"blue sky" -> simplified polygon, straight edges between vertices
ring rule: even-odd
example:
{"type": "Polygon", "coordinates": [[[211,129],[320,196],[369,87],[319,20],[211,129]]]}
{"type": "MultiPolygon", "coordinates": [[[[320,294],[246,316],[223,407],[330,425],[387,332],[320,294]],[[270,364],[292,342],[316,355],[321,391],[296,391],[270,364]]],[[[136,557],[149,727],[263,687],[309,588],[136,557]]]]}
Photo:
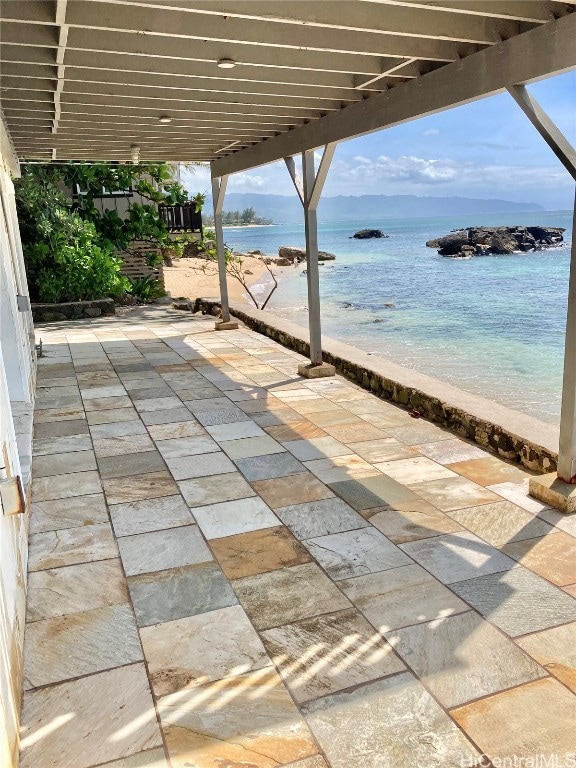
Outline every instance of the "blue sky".
{"type": "MultiPolygon", "coordinates": [[[[536,202],[551,210],[572,208],[574,198],[574,182],[509,95],[501,94],[435,115],[339,144],[323,192],[326,196],[373,194],[413,194],[421,196],[458,196],[484,198],[498,198],[521,202],[536,202]]],[[[529,89],[571,142],[576,145],[576,71],[532,84],[529,89]]],[[[284,164],[276,163],[230,177],[228,191],[293,195],[294,191],[284,164]]],[[[206,191],[209,186],[209,172],[200,171],[186,183],[193,191],[206,191]]]]}

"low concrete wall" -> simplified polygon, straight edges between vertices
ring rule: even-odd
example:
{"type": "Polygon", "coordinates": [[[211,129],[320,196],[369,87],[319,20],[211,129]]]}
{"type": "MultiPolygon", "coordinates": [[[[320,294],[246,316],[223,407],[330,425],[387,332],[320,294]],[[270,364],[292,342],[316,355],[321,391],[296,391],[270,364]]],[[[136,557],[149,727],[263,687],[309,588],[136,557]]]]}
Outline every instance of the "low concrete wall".
{"type": "Polygon", "coordinates": [[[104,316],[113,316],[115,313],[115,304],[113,299],[107,298],[91,301],[86,301],[70,302],[54,304],[47,303],[43,304],[32,304],[32,315],[35,323],[46,323],[59,321],[83,319],[104,316]]]}
{"type": "MultiPolygon", "coordinates": [[[[425,419],[434,422],[508,460],[519,463],[536,472],[551,472],[556,470],[558,438],[558,428],[508,408],[490,400],[472,394],[382,358],[377,358],[338,341],[323,336],[323,356],[325,361],[334,365],[340,374],[385,400],[393,402],[409,410],[415,410],[425,419]]],[[[231,305],[231,314],[256,331],[305,356],[309,356],[309,335],[307,330],[272,314],[241,305],[231,305]]],[[[219,311],[219,301],[215,299],[197,299],[193,309],[213,314],[219,311]]]]}

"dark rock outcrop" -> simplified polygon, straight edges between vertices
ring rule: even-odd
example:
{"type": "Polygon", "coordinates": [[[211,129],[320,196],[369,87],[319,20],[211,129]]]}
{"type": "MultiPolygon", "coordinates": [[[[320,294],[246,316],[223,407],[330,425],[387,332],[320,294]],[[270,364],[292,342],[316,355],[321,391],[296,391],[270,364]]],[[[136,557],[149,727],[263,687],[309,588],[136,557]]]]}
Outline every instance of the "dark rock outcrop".
{"type": "Polygon", "coordinates": [[[515,227],[499,227],[495,228],[481,227],[456,230],[443,237],[426,242],[426,247],[437,248],[440,255],[458,258],[469,258],[477,255],[508,254],[541,250],[562,244],[564,228],[533,226],[527,227],[517,226],[515,227]]]}
{"type": "Polygon", "coordinates": [[[351,238],[358,239],[388,238],[389,236],[378,229],[364,229],[356,232],[351,238]]]}
{"type": "MultiPolygon", "coordinates": [[[[290,246],[281,246],[278,251],[280,259],[289,259],[291,263],[298,262],[302,262],[306,261],[306,250],[302,248],[290,246]]],[[[323,251],[319,251],[318,256],[319,261],[331,261],[336,259],[335,255],[323,251]]]]}

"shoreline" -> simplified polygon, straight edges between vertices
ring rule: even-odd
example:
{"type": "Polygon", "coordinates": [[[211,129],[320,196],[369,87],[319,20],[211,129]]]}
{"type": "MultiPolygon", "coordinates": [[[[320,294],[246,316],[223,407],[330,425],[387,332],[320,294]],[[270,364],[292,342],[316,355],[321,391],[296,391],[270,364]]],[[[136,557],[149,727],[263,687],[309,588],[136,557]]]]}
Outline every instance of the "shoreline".
{"type": "MultiPolygon", "coordinates": [[[[193,258],[183,258],[175,261],[172,267],[164,266],[164,282],[166,291],[175,299],[180,298],[194,299],[199,296],[219,296],[219,280],[217,264],[203,259],[193,258]]],[[[243,258],[244,273],[248,287],[260,304],[260,297],[264,300],[266,295],[265,290],[272,285],[272,279],[266,266],[260,258],[248,255],[243,258]]],[[[239,302],[253,307],[253,303],[243,285],[236,279],[228,273],[227,280],[230,301],[239,302]]],[[[296,267],[275,267],[270,265],[280,287],[281,278],[296,267]]]]}

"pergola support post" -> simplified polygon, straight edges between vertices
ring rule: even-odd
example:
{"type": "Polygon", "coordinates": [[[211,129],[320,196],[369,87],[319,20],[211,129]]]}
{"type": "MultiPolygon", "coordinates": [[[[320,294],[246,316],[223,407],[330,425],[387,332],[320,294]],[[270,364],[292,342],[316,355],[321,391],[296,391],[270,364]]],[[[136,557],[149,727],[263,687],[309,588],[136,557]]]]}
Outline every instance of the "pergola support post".
{"type": "MultiPolygon", "coordinates": [[[[572,229],[572,240],[566,330],[561,415],[557,472],[530,478],[529,491],[532,496],[565,512],[576,512],[576,197],[575,202],[572,229]]],[[[576,180],[576,151],[550,118],[522,84],[507,88],[511,95],[572,177],[576,180]]]]}
{"type": "Polygon", "coordinates": [[[315,168],[314,149],[307,150],[302,153],[302,163],[303,181],[299,177],[293,157],[284,158],[304,210],[307,269],[307,279],[310,345],[310,364],[299,365],[298,373],[308,378],[331,376],[335,374],[335,367],[322,361],[321,319],[318,256],[317,208],[330,165],[336,148],[336,142],[326,144],[317,172],[315,168]]]}
{"type": "Polygon", "coordinates": [[[226,257],[223,230],[222,218],[223,204],[228,178],[228,176],[212,177],[212,194],[214,213],[214,223],[218,261],[219,283],[220,289],[221,311],[221,319],[215,323],[215,330],[234,330],[238,328],[238,323],[230,319],[226,266],[226,257]]]}

